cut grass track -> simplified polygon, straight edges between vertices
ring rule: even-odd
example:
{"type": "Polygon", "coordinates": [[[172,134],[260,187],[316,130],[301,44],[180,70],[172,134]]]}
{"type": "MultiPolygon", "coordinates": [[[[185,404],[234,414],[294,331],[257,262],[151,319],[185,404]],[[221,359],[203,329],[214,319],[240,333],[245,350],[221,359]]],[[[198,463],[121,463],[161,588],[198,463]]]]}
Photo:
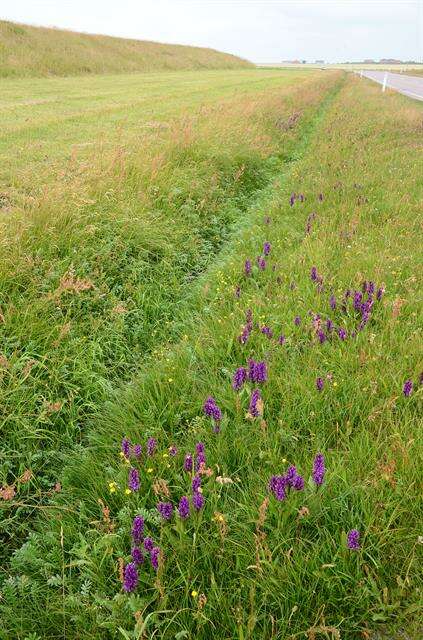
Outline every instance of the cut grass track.
{"type": "Polygon", "coordinates": [[[188,116],[201,107],[223,99],[251,95],[259,91],[302,83],[312,77],[319,77],[317,72],[287,71],[289,72],[253,70],[165,73],[42,79],[10,79],[2,81],[2,92],[0,98],[0,111],[2,119],[2,129],[0,133],[0,178],[9,189],[34,189],[54,179],[63,169],[63,162],[72,158],[89,161],[99,153],[111,152],[119,144],[136,148],[137,142],[140,146],[153,128],[166,128],[178,117],[188,116]]]}
{"type": "MultiPolygon", "coordinates": [[[[17,191],[3,199],[0,251],[1,319],[1,426],[4,444],[1,455],[1,485],[17,489],[17,501],[0,501],[4,516],[0,527],[5,540],[2,550],[3,559],[21,542],[31,524],[28,517],[48,502],[68,448],[83,440],[88,421],[116,385],[131,378],[157,344],[173,339],[172,324],[192,283],[211,262],[257,195],[295,154],[300,134],[314,116],[315,110],[336,81],[337,74],[305,76],[296,87],[295,76],[271,75],[266,89],[266,76],[241,96],[228,86],[238,78],[229,73],[226,77],[210,75],[209,102],[203,85],[201,110],[196,101],[183,109],[183,116],[168,119],[166,127],[152,127],[139,136],[128,130],[125,144],[98,145],[88,158],[57,159],[55,144],[56,128],[48,135],[49,156],[56,159],[43,170],[32,167],[32,180],[26,183],[21,173],[16,175],[17,191]],[[21,479],[28,470],[33,475],[25,484],[21,479]]],[[[66,149],[66,140],[60,139],[59,148],[66,149]]]]}
{"type": "Polygon", "coordinates": [[[4,584],[1,605],[6,638],[24,638],[31,630],[43,638],[181,638],[210,639],[363,638],[382,623],[392,638],[398,628],[407,628],[411,638],[419,638],[422,585],[419,565],[422,507],[419,487],[421,464],[421,350],[418,258],[421,190],[420,106],[349,77],[337,96],[320,111],[314,132],[308,127],[304,157],[249,211],[236,237],[194,287],[187,306],[173,320],[173,344],[161,344],[146,364],[146,371],[108,403],[91,426],[89,443],[69,457],[62,478],[63,492],[54,499],[49,518],[39,520],[38,530],[12,560],[12,576],[4,584]],[[173,503],[190,491],[190,478],[182,472],[183,456],[202,440],[212,475],[202,479],[205,507],[182,524],[175,515],[170,524],[159,520],[155,505],[168,488],[173,503]],[[161,547],[165,558],[156,577],[148,562],[140,568],[140,585],[133,595],[122,594],[118,563],[129,561],[131,519],[139,512],[145,516],[147,531],[161,547]],[[231,387],[231,374],[249,358],[268,361],[269,379],[262,387],[264,420],[246,418],[251,387],[237,395],[231,387]],[[141,490],[125,495],[129,465],[118,455],[123,436],[144,444],[148,436],[158,438],[158,451],[153,458],[131,463],[141,470],[141,490]],[[364,279],[386,287],[363,329],[352,338],[360,317],[349,304],[343,313],[341,297],[347,289],[360,289],[364,279]],[[305,476],[306,487],[278,503],[267,491],[270,476],[284,472],[291,463],[305,476]],[[202,404],[212,394],[223,411],[220,435],[213,433],[211,421],[202,415],[202,404]],[[258,256],[266,240],[272,245],[266,269],[243,276],[244,260],[258,256]],[[347,340],[330,333],[322,344],[317,336],[318,321],[313,313],[347,330],[347,340]],[[319,491],[309,479],[316,452],[325,454],[327,473],[319,491]],[[254,329],[245,346],[238,342],[247,309],[252,309],[254,329]],[[346,532],[359,529],[361,548],[356,552],[346,549],[346,532]],[[323,279],[322,291],[309,276],[314,265],[323,279]],[[413,379],[413,393],[405,398],[401,389],[406,379],[413,379]],[[305,201],[289,202],[291,192],[304,193],[305,201]],[[275,332],[272,340],[259,330],[264,324],[275,332]],[[174,459],[167,455],[171,444],[180,450],[174,459]],[[316,390],[316,378],[324,379],[323,391],[316,390]],[[336,296],[336,309],[329,308],[330,295],[336,296]],[[274,340],[283,332],[286,343],[274,340]],[[217,475],[233,482],[218,483],[217,475]]]}

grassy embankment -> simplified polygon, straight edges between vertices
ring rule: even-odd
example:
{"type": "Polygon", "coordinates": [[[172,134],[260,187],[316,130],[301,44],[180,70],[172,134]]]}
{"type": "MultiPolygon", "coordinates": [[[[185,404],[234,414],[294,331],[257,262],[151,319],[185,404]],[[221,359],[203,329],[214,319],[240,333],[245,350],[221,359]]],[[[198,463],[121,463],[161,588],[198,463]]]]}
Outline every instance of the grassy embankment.
{"type": "Polygon", "coordinates": [[[252,64],[233,55],[205,48],[166,44],[100,35],[93,35],[57,29],[37,27],[0,20],[0,77],[12,77],[63,76],[89,74],[144,72],[167,70],[210,69],[234,69],[252,67],[252,64]]]}
{"type": "Polygon", "coordinates": [[[13,559],[13,576],[3,588],[2,604],[8,637],[24,638],[30,628],[45,638],[177,638],[318,638],[362,638],[381,622],[393,634],[397,627],[418,628],[422,585],[419,564],[422,507],[419,489],[422,450],[419,423],[421,348],[418,266],[421,189],[421,151],[417,139],[421,126],[421,106],[398,95],[381,95],[378,87],[351,77],[324,114],[302,160],[293,165],[289,178],[259,202],[216,264],[200,279],[184,312],[171,319],[166,336],[181,336],[181,342],[160,344],[137,381],[111,401],[92,426],[89,443],[67,462],[62,493],[56,497],[56,523],[45,522],[13,559]],[[191,494],[190,476],[182,471],[183,456],[204,441],[210,474],[201,476],[205,506],[183,523],[175,513],[170,524],[159,519],[155,503],[191,494]],[[156,576],[148,560],[140,568],[140,585],[130,597],[121,591],[119,564],[130,560],[132,517],[139,512],[145,516],[147,530],[164,553],[156,576]],[[232,373],[250,358],[268,362],[268,381],[260,385],[263,402],[258,419],[246,416],[253,385],[247,382],[240,394],[231,389],[232,373]],[[280,502],[267,492],[270,476],[284,472],[293,463],[304,477],[306,486],[280,502]],[[125,462],[118,453],[124,435],[145,446],[147,437],[158,438],[158,451],[152,458],[125,462]],[[354,308],[345,290],[360,291],[365,280],[385,289],[368,314],[354,308]],[[213,433],[211,420],[202,415],[202,405],[209,394],[215,398],[223,413],[220,434],[213,433]],[[317,451],[325,455],[326,475],[319,489],[309,477],[317,451]],[[140,469],[141,489],[128,495],[125,491],[129,466],[140,469]],[[245,346],[238,342],[247,309],[251,309],[254,328],[245,346]],[[360,532],[360,550],[348,550],[345,535],[354,528],[360,532]],[[272,246],[263,272],[254,263],[266,240],[272,246]],[[254,264],[252,276],[244,277],[244,261],[250,257],[254,264]],[[404,381],[413,380],[413,390],[407,398],[403,393],[404,381]],[[290,192],[303,193],[306,201],[297,200],[290,206],[290,192]],[[260,332],[264,324],[273,330],[273,339],[260,332]],[[171,445],[179,447],[177,457],[167,455],[171,445]],[[316,266],[320,283],[309,277],[316,266]],[[335,296],[335,309],[330,308],[330,295],[335,296]],[[343,340],[336,330],[347,331],[343,340]]]}
{"type": "MultiPolygon", "coordinates": [[[[83,439],[88,420],[121,381],[130,379],[154,346],[174,338],[170,326],[191,284],[216,255],[255,196],[294,154],[300,130],[306,127],[326,89],[333,83],[333,78],[274,74],[247,71],[248,77],[241,80],[232,72],[211,73],[208,84],[201,78],[174,75],[167,92],[174,91],[174,118],[169,119],[170,103],[160,113],[154,127],[145,126],[160,92],[165,93],[165,80],[153,82],[142,94],[149,111],[142,111],[142,98],[127,110],[128,123],[119,145],[122,105],[111,107],[117,95],[113,93],[102,111],[79,117],[88,99],[85,95],[77,109],[74,103],[75,80],[36,81],[61,85],[59,114],[55,121],[49,104],[27,123],[20,92],[14,120],[3,133],[4,181],[1,215],[0,269],[1,299],[1,424],[3,441],[0,484],[16,495],[0,502],[2,509],[3,560],[21,542],[32,522],[26,520],[48,501],[59,476],[66,450],[83,439]],[[72,143],[86,133],[95,143],[76,154],[72,143]],[[193,88],[192,104],[181,96],[188,80],[193,88]],[[20,149],[22,154],[6,159],[5,148],[20,149]],[[103,140],[103,132],[108,127],[110,142],[103,140]],[[67,100],[63,86],[73,91],[67,100]],[[38,143],[43,145],[43,154],[38,156],[38,143]],[[96,124],[101,114],[102,126],[96,124]]],[[[103,97],[110,89],[109,78],[92,79],[92,91],[103,97]]],[[[127,78],[129,92],[135,90],[136,77],[127,78]]]]}

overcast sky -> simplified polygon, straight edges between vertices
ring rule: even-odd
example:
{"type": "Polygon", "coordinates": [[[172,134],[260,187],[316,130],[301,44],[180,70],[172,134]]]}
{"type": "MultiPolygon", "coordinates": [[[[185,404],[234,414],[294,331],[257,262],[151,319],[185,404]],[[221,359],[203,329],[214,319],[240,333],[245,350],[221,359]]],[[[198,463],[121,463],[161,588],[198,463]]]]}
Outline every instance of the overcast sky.
{"type": "Polygon", "coordinates": [[[255,62],[273,62],[289,59],[298,59],[334,61],[372,59],[391,57],[405,59],[423,59],[423,0],[182,0],[0,0],[0,18],[46,26],[54,26],[92,33],[99,33],[166,42],[207,46],[237,54],[255,62]]]}

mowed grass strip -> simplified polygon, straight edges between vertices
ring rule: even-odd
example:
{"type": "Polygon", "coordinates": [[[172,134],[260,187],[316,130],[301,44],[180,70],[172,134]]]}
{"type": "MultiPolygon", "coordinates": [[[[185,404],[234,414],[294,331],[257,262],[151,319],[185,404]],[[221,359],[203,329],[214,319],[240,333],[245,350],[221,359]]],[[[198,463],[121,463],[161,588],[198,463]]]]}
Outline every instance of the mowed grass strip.
{"type": "Polygon", "coordinates": [[[294,165],[288,182],[276,185],[273,194],[260,202],[244,228],[197,284],[188,314],[175,318],[182,340],[174,345],[161,344],[149,361],[148,370],[110,404],[94,423],[88,447],[67,461],[62,493],[56,498],[55,523],[46,520],[13,559],[13,575],[3,586],[2,606],[8,637],[23,637],[31,628],[44,637],[92,638],[139,637],[295,638],[299,637],[360,638],[383,626],[392,638],[397,628],[406,628],[411,637],[418,639],[421,590],[419,563],[422,507],[419,489],[421,462],[421,350],[418,258],[421,191],[420,107],[399,95],[382,96],[377,87],[351,77],[322,117],[317,133],[310,137],[306,157],[294,165]],[[183,472],[184,455],[195,451],[197,441],[204,442],[210,475],[201,477],[205,506],[182,523],[175,514],[170,524],[159,518],[155,504],[163,498],[177,504],[180,496],[191,492],[191,476],[183,472]],[[147,562],[139,568],[139,586],[130,597],[121,590],[122,565],[130,561],[132,517],[143,514],[147,533],[161,548],[164,560],[157,575],[147,562]],[[247,418],[251,386],[237,395],[231,387],[232,374],[250,358],[268,362],[268,381],[261,386],[263,420],[247,418]],[[345,290],[361,290],[363,281],[373,281],[385,290],[364,328],[351,337],[361,316],[348,305],[345,313],[339,305],[345,290]],[[290,464],[305,478],[305,487],[279,503],[267,490],[270,476],[284,473],[290,464]],[[123,436],[145,446],[148,436],[158,439],[156,455],[127,463],[118,455],[123,436]],[[213,422],[203,415],[202,405],[211,394],[222,410],[221,433],[213,433],[213,422]],[[258,256],[267,240],[272,246],[264,272],[254,266],[251,277],[244,277],[244,261],[258,256]],[[325,329],[327,319],[348,332],[344,341],[335,333],[321,343],[315,328],[318,313],[325,329]],[[310,479],[314,455],[320,451],[326,458],[326,477],[318,490],[310,479]],[[238,342],[247,309],[251,309],[255,327],[245,346],[238,342]],[[126,493],[129,465],[140,470],[141,489],[126,493]],[[360,532],[360,550],[349,550],[345,541],[348,530],[360,532]],[[407,398],[402,391],[405,380],[413,380],[413,392],[407,398]],[[322,277],[323,290],[311,277],[313,266],[322,277]],[[272,328],[273,339],[260,332],[263,325],[272,328]],[[304,203],[299,197],[290,205],[291,192],[305,195],[304,203]],[[179,448],[176,457],[168,455],[171,445],[179,448]],[[325,382],[320,392],[315,384],[319,377],[325,382]],[[335,310],[330,307],[330,296],[337,298],[335,310]]]}
{"type": "Polygon", "coordinates": [[[62,175],[63,165],[71,159],[90,164],[99,153],[112,152],[118,145],[141,148],[153,129],[167,129],[177,117],[189,117],[200,108],[227,99],[254,94],[262,90],[285,87],[303,82],[320,75],[317,71],[268,71],[248,69],[233,71],[151,73],[82,77],[23,79],[9,79],[2,81],[0,104],[2,127],[0,134],[0,176],[5,185],[1,188],[13,203],[15,191],[31,194],[62,175]]]}
{"type": "Polygon", "coordinates": [[[4,559],[20,542],[30,526],[27,517],[48,502],[58,480],[65,452],[84,438],[87,422],[116,386],[142,368],[146,357],[156,345],[173,339],[172,323],[193,281],[205,270],[243,217],[252,200],[295,155],[301,132],[309,126],[319,105],[338,80],[337,74],[307,78],[299,87],[282,82],[282,86],[204,106],[201,110],[170,121],[167,127],[155,127],[129,144],[101,149],[86,162],[73,157],[62,165],[61,176],[44,188],[36,175],[33,184],[11,211],[2,200],[0,285],[2,293],[0,322],[1,424],[3,441],[0,483],[10,498],[0,501],[4,516],[0,526],[7,542],[2,549],[4,559]]]}

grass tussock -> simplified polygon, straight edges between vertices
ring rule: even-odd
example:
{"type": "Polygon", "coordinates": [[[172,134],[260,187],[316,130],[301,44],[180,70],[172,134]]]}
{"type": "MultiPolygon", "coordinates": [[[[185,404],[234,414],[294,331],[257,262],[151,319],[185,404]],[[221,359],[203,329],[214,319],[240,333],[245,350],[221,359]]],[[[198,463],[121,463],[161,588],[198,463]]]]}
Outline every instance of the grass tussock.
{"type": "Polygon", "coordinates": [[[57,29],[36,27],[4,21],[0,21],[0,77],[68,76],[72,75],[161,71],[161,70],[230,69],[252,67],[252,64],[233,55],[206,48],[165,44],[99,35],[93,35],[57,29]]]}

